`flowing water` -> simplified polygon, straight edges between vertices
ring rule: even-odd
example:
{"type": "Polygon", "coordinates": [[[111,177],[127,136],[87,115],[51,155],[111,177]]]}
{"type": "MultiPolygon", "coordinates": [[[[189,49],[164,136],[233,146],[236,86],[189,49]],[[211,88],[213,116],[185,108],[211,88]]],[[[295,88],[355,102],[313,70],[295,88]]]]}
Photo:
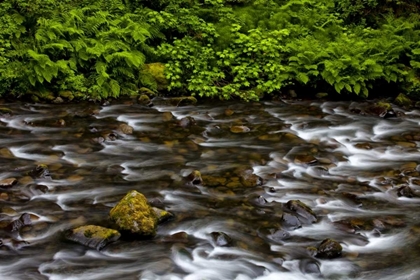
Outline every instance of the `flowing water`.
{"type": "Polygon", "coordinates": [[[128,102],[103,106],[93,104],[49,105],[14,103],[1,105],[0,130],[0,179],[17,178],[15,186],[0,189],[0,279],[142,279],[187,280],[236,279],[420,279],[420,164],[420,111],[397,108],[398,117],[386,119],[357,112],[372,105],[367,103],[295,101],[288,104],[281,102],[253,103],[230,103],[175,107],[163,104],[147,107],[128,102]],[[99,251],[65,240],[62,232],[77,226],[91,224],[112,227],[108,215],[111,208],[130,190],[136,190],[144,194],[152,204],[174,213],[174,219],[160,225],[155,239],[120,239],[99,251]],[[290,200],[299,200],[309,206],[318,217],[318,222],[293,228],[285,226],[282,217],[285,203],[290,200]],[[313,251],[326,237],[338,241],[343,249],[341,257],[330,259],[317,258],[313,251]],[[31,224],[11,232],[6,226],[26,213],[31,215],[31,224]],[[47,164],[51,175],[35,179],[28,175],[39,164],[47,164]],[[204,182],[192,185],[186,178],[194,169],[201,172],[204,182]],[[259,176],[258,182],[250,185],[238,177],[241,172],[249,178],[259,176]],[[215,239],[216,235],[228,238],[228,244],[221,244],[215,239]]]}

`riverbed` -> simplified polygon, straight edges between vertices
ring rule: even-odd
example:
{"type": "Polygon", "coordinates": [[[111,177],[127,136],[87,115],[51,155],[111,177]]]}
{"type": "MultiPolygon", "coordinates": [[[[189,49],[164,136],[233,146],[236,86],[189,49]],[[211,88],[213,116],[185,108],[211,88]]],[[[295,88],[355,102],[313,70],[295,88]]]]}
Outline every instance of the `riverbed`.
{"type": "Polygon", "coordinates": [[[15,178],[16,182],[0,189],[0,279],[111,279],[214,280],[328,279],[420,279],[420,149],[420,110],[394,107],[395,116],[386,118],[364,113],[374,103],[364,102],[283,101],[251,103],[230,102],[185,106],[174,106],[158,100],[151,106],[144,106],[130,100],[106,104],[83,103],[77,104],[54,104],[2,103],[0,113],[0,180],[15,178]],[[146,195],[151,204],[173,213],[173,219],[160,225],[154,239],[120,239],[99,251],[65,240],[62,233],[80,225],[98,225],[112,227],[108,212],[131,189],[146,195]],[[283,222],[284,205],[291,200],[298,200],[310,207],[317,217],[317,222],[287,227],[283,222]],[[314,251],[325,238],[335,239],[342,247],[342,254],[335,258],[318,258],[314,251]],[[30,214],[31,223],[15,231],[9,230],[7,226],[25,214],[30,214]],[[40,163],[48,166],[48,176],[36,177],[29,175],[40,163]],[[191,183],[187,176],[199,170],[204,180],[191,183]],[[249,185],[239,175],[257,176],[257,182],[249,185]],[[222,244],[215,236],[225,237],[228,241],[222,244]]]}

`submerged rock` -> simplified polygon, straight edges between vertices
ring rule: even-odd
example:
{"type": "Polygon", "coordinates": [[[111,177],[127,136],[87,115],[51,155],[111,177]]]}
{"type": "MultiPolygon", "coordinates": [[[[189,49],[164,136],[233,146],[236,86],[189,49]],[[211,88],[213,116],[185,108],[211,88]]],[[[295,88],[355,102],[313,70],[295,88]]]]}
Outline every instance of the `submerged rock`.
{"type": "Polygon", "coordinates": [[[326,239],[321,242],[321,243],[317,249],[317,252],[316,257],[321,258],[329,258],[327,259],[336,258],[340,256],[341,256],[342,250],[342,246],[336,241],[332,239],[326,239]]]}
{"type": "Polygon", "coordinates": [[[290,200],[286,203],[285,207],[289,210],[297,214],[300,221],[305,224],[317,222],[317,217],[314,213],[310,208],[310,207],[305,204],[299,200],[290,200]]]}
{"type": "Polygon", "coordinates": [[[253,173],[253,170],[251,169],[240,169],[235,172],[238,176],[241,184],[245,187],[253,187],[262,185],[263,181],[262,178],[253,173]]]}
{"type": "Polygon", "coordinates": [[[95,249],[100,250],[110,243],[115,241],[119,239],[121,235],[117,230],[109,229],[104,227],[93,225],[89,225],[85,226],[81,226],[77,228],[69,230],[66,234],[66,239],[70,240],[89,247],[95,249]]]}
{"type": "Polygon", "coordinates": [[[185,232],[181,231],[183,232],[180,232],[173,234],[169,236],[165,236],[161,241],[163,242],[174,243],[187,243],[191,240],[190,239],[189,235],[185,232]]]}
{"type": "Polygon", "coordinates": [[[110,213],[110,217],[112,221],[114,221],[120,230],[129,232],[129,233],[138,235],[147,236],[153,236],[156,234],[156,230],[158,219],[155,212],[148,202],[144,195],[132,189],[125,197],[120,200],[116,206],[111,209],[110,213]]]}
{"type": "Polygon", "coordinates": [[[250,128],[246,126],[233,126],[230,128],[230,132],[237,134],[240,133],[246,133],[250,131],[250,128]]]}

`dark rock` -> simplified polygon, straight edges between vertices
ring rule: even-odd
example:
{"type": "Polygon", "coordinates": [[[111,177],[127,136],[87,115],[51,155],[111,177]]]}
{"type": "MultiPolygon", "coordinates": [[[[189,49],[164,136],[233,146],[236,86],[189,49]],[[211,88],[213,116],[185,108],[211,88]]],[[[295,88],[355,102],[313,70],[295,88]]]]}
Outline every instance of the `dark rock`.
{"type": "Polygon", "coordinates": [[[216,246],[225,247],[232,246],[232,242],[233,242],[232,238],[230,237],[226,234],[222,232],[212,232],[211,235],[212,238],[215,243],[216,246]]]}
{"type": "Polygon", "coordinates": [[[13,232],[19,231],[22,227],[32,225],[31,215],[27,213],[23,213],[20,218],[10,223],[6,228],[6,230],[13,232]]]}
{"type": "Polygon", "coordinates": [[[186,128],[196,125],[196,122],[194,118],[189,116],[182,118],[179,122],[179,126],[184,127],[182,128],[186,128]]]}
{"type": "Polygon", "coordinates": [[[119,232],[115,230],[93,225],[89,225],[85,226],[82,226],[68,231],[65,236],[67,239],[78,243],[95,249],[100,250],[110,243],[118,240],[121,236],[119,232]]]}
{"type": "Polygon", "coordinates": [[[193,170],[187,177],[187,178],[189,181],[191,183],[195,185],[200,184],[202,184],[203,180],[201,176],[201,175],[200,171],[196,170],[193,170]]]}
{"type": "Polygon", "coordinates": [[[8,178],[0,180],[0,187],[5,188],[9,188],[13,186],[17,183],[17,179],[15,178],[8,178]]]}
{"type": "Polygon", "coordinates": [[[332,239],[326,239],[321,242],[321,243],[317,249],[317,252],[316,257],[321,258],[329,258],[327,259],[336,258],[340,256],[341,256],[342,250],[342,246],[336,241],[332,239]]]}
{"type": "Polygon", "coordinates": [[[50,172],[47,165],[45,164],[39,164],[32,170],[27,174],[33,178],[51,178],[50,172]]]}
{"type": "Polygon", "coordinates": [[[399,187],[397,191],[397,195],[400,197],[402,196],[404,197],[411,198],[415,197],[415,194],[412,189],[408,186],[401,186],[403,187],[399,187]]]}
{"type": "Polygon", "coordinates": [[[292,214],[285,212],[282,216],[282,223],[284,227],[292,229],[296,229],[301,227],[302,225],[301,221],[298,218],[298,217],[292,214]]]}
{"type": "Polygon", "coordinates": [[[317,222],[317,217],[314,213],[307,205],[303,203],[299,200],[291,200],[286,203],[286,208],[291,211],[295,213],[299,216],[299,220],[303,223],[305,224],[317,222]]]}
{"type": "Polygon", "coordinates": [[[395,113],[390,103],[380,101],[374,104],[368,108],[368,112],[369,114],[378,116],[382,118],[386,118],[395,117],[395,113]]]}

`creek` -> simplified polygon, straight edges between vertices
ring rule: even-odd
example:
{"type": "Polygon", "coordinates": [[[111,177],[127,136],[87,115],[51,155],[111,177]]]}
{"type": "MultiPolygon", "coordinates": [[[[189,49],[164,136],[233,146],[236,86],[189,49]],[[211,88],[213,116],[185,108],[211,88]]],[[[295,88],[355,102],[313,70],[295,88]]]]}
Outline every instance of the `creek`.
{"type": "Polygon", "coordinates": [[[103,106],[91,103],[47,105],[43,104],[3,103],[0,110],[0,180],[15,178],[18,182],[12,186],[0,188],[0,278],[4,280],[25,279],[132,279],[193,280],[347,279],[420,279],[420,122],[420,111],[394,107],[399,116],[386,119],[360,112],[372,105],[367,102],[332,102],[310,101],[243,103],[216,103],[193,106],[172,106],[157,102],[151,108],[128,101],[103,106]],[[86,224],[112,226],[108,216],[111,208],[130,190],[140,191],[154,204],[171,212],[175,218],[160,225],[154,239],[120,239],[99,251],[64,240],[63,231],[86,224]],[[309,206],[318,217],[317,222],[289,228],[282,221],[284,206],[289,200],[299,200],[309,206]],[[341,257],[330,259],[318,258],[312,251],[327,237],[338,241],[343,249],[341,257]],[[9,231],[6,226],[26,213],[30,215],[31,223],[16,231],[9,231]],[[28,175],[38,164],[47,164],[50,176],[35,178],[28,175]],[[205,183],[191,184],[185,179],[194,169],[201,172],[205,183]],[[238,171],[260,178],[257,183],[250,185],[237,176],[238,171]],[[224,246],[215,239],[216,234],[228,237],[228,246],[224,246]]]}

